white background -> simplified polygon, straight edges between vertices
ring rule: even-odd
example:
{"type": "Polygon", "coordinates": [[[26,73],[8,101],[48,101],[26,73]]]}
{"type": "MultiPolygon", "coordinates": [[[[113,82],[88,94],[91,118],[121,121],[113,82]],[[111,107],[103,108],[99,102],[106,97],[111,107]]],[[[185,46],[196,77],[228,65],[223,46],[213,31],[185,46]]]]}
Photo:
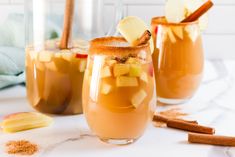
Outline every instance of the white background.
{"type": "MultiPolygon", "coordinates": [[[[231,59],[231,58],[235,59],[235,52],[234,48],[235,42],[235,0],[212,0],[215,4],[209,15],[209,25],[208,29],[204,33],[203,39],[204,41],[204,47],[205,53],[207,58],[220,58],[231,59]]],[[[151,17],[155,16],[164,15],[164,4],[165,0],[124,0],[124,15],[135,15],[140,17],[150,24],[151,17]]],[[[24,0],[0,0],[0,13],[1,17],[0,21],[6,17],[9,12],[24,12],[24,0]]],[[[114,13],[113,9],[112,0],[105,0],[106,5],[106,9],[109,14],[114,13]]],[[[54,0],[57,1],[65,1],[63,0],[54,0]]]]}

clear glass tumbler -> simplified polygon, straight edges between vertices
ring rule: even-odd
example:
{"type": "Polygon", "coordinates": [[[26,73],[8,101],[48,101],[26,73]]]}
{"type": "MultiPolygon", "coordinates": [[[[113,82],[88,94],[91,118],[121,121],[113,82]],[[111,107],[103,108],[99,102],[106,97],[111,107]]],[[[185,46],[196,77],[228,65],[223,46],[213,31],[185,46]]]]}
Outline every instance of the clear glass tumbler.
{"type": "Polygon", "coordinates": [[[197,20],[196,22],[182,23],[168,23],[164,17],[156,17],[152,19],[152,28],[155,46],[155,49],[152,57],[154,66],[156,85],[157,98],[159,102],[170,104],[180,104],[185,102],[191,98],[194,94],[198,88],[201,82],[203,71],[204,60],[202,42],[200,29],[197,20]]]}
{"type": "Polygon", "coordinates": [[[128,43],[123,38],[117,37],[107,37],[103,38],[98,38],[91,41],[90,45],[87,69],[86,68],[83,89],[83,103],[84,113],[91,130],[103,141],[114,144],[128,144],[133,142],[139,138],[143,133],[149,121],[152,117],[154,112],[154,104],[152,100],[154,87],[153,68],[151,54],[149,44],[134,47],[130,47],[128,43]]]}

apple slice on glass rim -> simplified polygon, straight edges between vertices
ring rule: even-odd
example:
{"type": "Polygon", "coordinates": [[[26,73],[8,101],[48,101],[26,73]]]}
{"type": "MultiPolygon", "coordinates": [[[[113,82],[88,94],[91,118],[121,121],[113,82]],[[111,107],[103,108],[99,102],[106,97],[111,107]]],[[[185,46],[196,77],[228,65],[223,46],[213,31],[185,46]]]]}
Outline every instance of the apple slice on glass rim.
{"type": "MultiPolygon", "coordinates": [[[[140,19],[140,18],[133,16],[128,16],[121,20],[118,25],[117,28],[121,35],[133,46],[135,46],[135,44],[134,43],[144,34],[146,30],[150,30],[143,20],[140,19]]],[[[154,47],[152,36],[149,41],[150,45],[151,53],[153,53],[154,47]]]]}
{"type": "MultiPolygon", "coordinates": [[[[187,17],[200,7],[206,0],[167,0],[165,8],[165,15],[168,22],[179,23],[184,19],[187,17]]],[[[199,18],[199,25],[201,30],[205,30],[207,26],[208,22],[208,16],[209,15],[205,14],[203,16],[199,18]]]]}

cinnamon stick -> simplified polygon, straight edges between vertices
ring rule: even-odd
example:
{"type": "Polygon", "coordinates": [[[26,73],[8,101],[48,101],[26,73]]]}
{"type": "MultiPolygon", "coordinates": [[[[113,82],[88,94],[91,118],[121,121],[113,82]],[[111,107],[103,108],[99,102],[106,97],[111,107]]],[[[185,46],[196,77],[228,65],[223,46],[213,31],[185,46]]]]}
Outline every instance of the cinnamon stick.
{"type": "Polygon", "coordinates": [[[235,137],[227,136],[210,135],[206,134],[190,133],[188,135],[188,142],[193,143],[208,144],[212,145],[227,146],[235,146],[235,137]]]}
{"type": "Polygon", "coordinates": [[[183,20],[182,19],[181,23],[186,22],[192,22],[197,20],[205,13],[214,5],[212,1],[210,0],[209,0],[206,2],[200,7],[190,15],[183,20]]]}
{"type": "Polygon", "coordinates": [[[215,133],[215,129],[210,127],[199,125],[198,124],[188,123],[183,121],[175,120],[169,120],[171,121],[167,121],[167,127],[169,127],[183,130],[199,133],[209,134],[213,134],[215,133]]]}
{"type": "Polygon", "coordinates": [[[68,48],[68,44],[71,33],[72,28],[72,24],[74,11],[74,0],[66,0],[66,4],[64,18],[64,23],[62,37],[60,43],[60,49],[66,49],[68,48]]]}
{"type": "Polygon", "coordinates": [[[155,114],[153,118],[153,121],[158,121],[166,123],[169,121],[174,120],[182,121],[188,123],[198,124],[198,122],[194,120],[190,121],[192,120],[186,120],[177,118],[175,119],[169,118],[165,116],[159,114],[155,114]]]}
{"type": "Polygon", "coordinates": [[[146,44],[151,38],[151,32],[148,30],[147,29],[139,39],[137,39],[137,40],[133,45],[135,46],[142,45],[146,44]]]}

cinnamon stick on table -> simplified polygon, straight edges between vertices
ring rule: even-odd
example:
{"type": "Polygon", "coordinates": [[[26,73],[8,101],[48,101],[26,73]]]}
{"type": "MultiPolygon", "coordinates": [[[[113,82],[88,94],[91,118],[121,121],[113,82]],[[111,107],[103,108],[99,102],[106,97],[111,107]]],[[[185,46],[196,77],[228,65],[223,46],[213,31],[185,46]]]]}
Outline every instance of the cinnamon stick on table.
{"type": "Polygon", "coordinates": [[[210,0],[209,0],[205,3],[190,15],[183,20],[182,19],[181,23],[186,22],[192,22],[197,20],[205,13],[214,5],[212,1],[210,0]]]}
{"type": "Polygon", "coordinates": [[[74,12],[74,0],[66,0],[66,4],[64,16],[64,23],[62,37],[60,43],[60,49],[66,49],[68,48],[68,44],[71,33],[72,28],[72,24],[74,12]]]}
{"type": "Polygon", "coordinates": [[[166,123],[169,121],[173,120],[177,120],[182,121],[187,123],[191,123],[198,124],[198,122],[194,120],[190,121],[192,120],[186,120],[177,118],[175,119],[169,118],[165,116],[159,114],[155,114],[153,118],[153,121],[158,121],[166,123]]]}
{"type": "Polygon", "coordinates": [[[200,125],[191,123],[184,122],[184,121],[175,120],[171,120],[167,122],[167,127],[169,127],[183,130],[199,133],[209,134],[213,134],[215,133],[215,129],[213,128],[200,125]]]}
{"type": "Polygon", "coordinates": [[[235,137],[227,136],[210,135],[206,134],[190,133],[188,135],[188,141],[191,143],[209,144],[211,145],[228,146],[235,146],[235,137]]]}

